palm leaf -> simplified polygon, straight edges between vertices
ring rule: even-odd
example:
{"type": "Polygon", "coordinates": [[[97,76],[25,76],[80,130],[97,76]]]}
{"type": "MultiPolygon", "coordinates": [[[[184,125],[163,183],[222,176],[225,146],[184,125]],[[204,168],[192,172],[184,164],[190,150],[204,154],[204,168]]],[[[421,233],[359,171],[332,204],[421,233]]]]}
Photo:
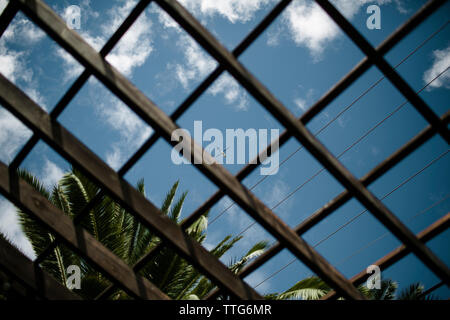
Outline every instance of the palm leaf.
{"type": "Polygon", "coordinates": [[[264,253],[268,246],[268,241],[261,241],[257,243],[256,243],[249,251],[236,262],[234,263],[229,267],[232,271],[233,272],[237,274],[250,260],[259,256],[264,253]]]}
{"type": "Polygon", "coordinates": [[[368,289],[369,291],[367,295],[366,293],[366,296],[373,300],[391,300],[395,299],[395,294],[398,287],[397,283],[393,281],[388,279],[389,280],[382,280],[381,283],[380,289],[368,289]]]}
{"type": "Polygon", "coordinates": [[[408,287],[402,290],[398,297],[398,300],[423,300],[425,297],[421,294],[423,294],[424,286],[419,283],[413,283],[408,287]]]}
{"type": "Polygon", "coordinates": [[[313,276],[302,280],[296,283],[295,285],[278,296],[277,299],[282,300],[294,299],[311,300],[317,300],[324,296],[330,291],[330,287],[322,280],[315,276],[313,276]]]}

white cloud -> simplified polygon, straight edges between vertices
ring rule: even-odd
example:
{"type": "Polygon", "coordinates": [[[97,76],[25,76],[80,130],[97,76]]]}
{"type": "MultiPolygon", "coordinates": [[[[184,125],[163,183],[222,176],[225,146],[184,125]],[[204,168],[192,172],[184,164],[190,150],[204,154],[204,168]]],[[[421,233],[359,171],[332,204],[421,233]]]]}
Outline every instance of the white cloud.
{"type": "MultiPolygon", "coordinates": [[[[193,82],[206,77],[216,68],[217,62],[208,55],[192,38],[185,34],[180,33],[177,45],[184,56],[184,63],[169,63],[167,68],[175,74],[175,77],[185,90],[189,90],[193,82]]],[[[245,91],[231,75],[227,74],[222,74],[216,81],[207,92],[213,96],[222,95],[226,104],[234,106],[235,110],[241,111],[248,109],[248,95],[245,91]]]]}
{"type": "MultiPolygon", "coordinates": [[[[152,24],[146,12],[143,12],[138,19],[122,38],[115,49],[107,57],[108,62],[109,62],[121,72],[129,77],[135,68],[143,65],[153,50],[151,43],[151,36],[152,24]]],[[[109,30],[116,30],[132,9],[136,5],[136,1],[126,1],[124,5],[116,9],[111,10],[110,14],[112,18],[112,23],[105,26],[104,32],[107,36],[109,30]]]]}
{"type": "MultiPolygon", "coordinates": [[[[292,38],[296,45],[300,46],[304,46],[308,48],[315,59],[319,60],[327,44],[336,38],[342,33],[339,28],[321,7],[314,2],[310,1],[294,1],[286,10],[283,16],[283,22],[287,27],[292,38]]],[[[358,13],[362,6],[369,2],[381,5],[391,2],[391,0],[334,0],[332,2],[336,7],[347,19],[351,19],[358,13]]],[[[268,38],[271,44],[278,42],[272,38],[268,38]]]]}
{"type": "Polygon", "coordinates": [[[278,24],[267,30],[267,45],[270,46],[274,47],[279,45],[280,43],[280,39],[282,35],[283,31],[283,27],[278,24]]]}
{"type": "MultiPolygon", "coordinates": [[[[0,72],[12,82],[20,87],[28,96],[42,107],[46,108],[45,100],[40,94],[37,83],[33,80],[33,71],[27,64],[28,51],[18,52],[8,48],[8,44],[17,40],[15,32],[7,37],[0,38],[0,72]]],[[[0,108],[0,160],[9,163],[12,159],[17,151],[26,141],[31,135],[31,131],[9,112],[6,109],[0,108]]],[[[13,23],[10,27],[15,28],[13,23]]],[[[8,27],[7,31],[12,30],[8,27]]]]}
{"type": "Polygon", "coordinates": [[[305,99],[299,98],[295,98],[294,100],[294,104],[300,109],[303,111],[306,111],[307,107],[307,103],[305,99]]]}
{"type": "MultiPolygon", "coordinates": [[[[206,19],[219,16],[227,20],[231,23],[245,23],[253,19],[256,13],[270,4],[277,2],[274,0],[195,0],[180,0],[179,2],[193,15],[201,22],[206,23],[206,19]]],[[[165,11],[155,7],[152,11],[158,14],[159,22],[166,28],[173,28],[182,31],[179,26],[165,11]]]]}
{"type": "Polygon", "coordinates": [[[107,11],[107,15],[108,15],[110,20],[106,23],[101,26],[101,28],[104,34],[110,36],[117,29],[118,29],[121,24],[126,18],[132,10],[136,5],[138,1],[134,0],[124,0],[120,2],[124,5],[120,6],[115,5],[107,11]]]}
{"type": "MultiPolygon", "coordinates": [[[[16,247],[28,257],[33,260],[36,256],[30,242],[23,231],[19,222],[17,212],[15,206],[8,201],[0,197],[0,232],[4,234],[16,247]]],[[[60,180],[63,175],[63,171],[54,163],[46,159],[40,179],[46,188],[50,188],[56,184],[60,180]]],[[[2,125],[1,121],[0,125],[2,125]]]]}
{"type": "Polygon", "coordinates": [[[63,80],[66,82],[80,75],[84,68],[78,63],[76,59],[72,57],[69,53],[60,47],[59,46],[56,50],[56,52],[57,56],[62,59],[64,70],[63,80]]]}
{"type": "MultiPolygon", "coordinates": [[[[13,83],[20,83],[22,88],[32,99],[41,104],[45,100],[40,96],[33,79],[33,72],[30,66],[28,68],[27,58],[29,54],[29,50],[23,50],[19,52],[10,48],[10,44],[17,44],[31,46],[44,39],[45,33],[38,28],[29,20],[23,17],[18,14],[5,31],[0,41],[0,72],[13,83]]],[[[6,2],[2,1],[0,4],[0,11],[1,11],[6,2]]]]}
{"type": "Polygon", "coordinates": [[[286,9],[284,16],[285,20],[294,42],[298,45],[302,45],[307,47],[315,54],[322,54],[324,43],[336,37],[339,31],[337,27],[320,7],[314,3],[294,2],[286,9]]]}
{"type": "Polygon", "coordinates": [[[151,134],[154,131],[127,106],[111,96],[105,102],[101,103],[96,107],[102,119],[112,128],[118,132],[121,139],[112,145],[112,150],[106,154],[106,161],[113,169],[118,169],[125,159],[125,156],[128,156],[132,149],[135,149],[141,145],[151,134]]]}
{"type": "Polygon", "coordinates": [[[184,64],[176,64],[174,68],[175,70],[177,79],[185,89],[189,88],[190,82],[206,76],[213,71],[217,64],[207,53],[203,51],[197,43],[191,38],[185,34],[181,34],[179,39],[177,45],[184,54],[184,64]]]}
{"type": "Polygon", "coordinates": [[[244,23],[249,21],[254,17],[255,13],[274,1],[272,0],[196,0],[180,0],[180,3],[186,7],[189,11],[199,19],[209,17],[220,16],[228,20],[232,23],[239,22],[244,23]]]}
{"type": "Polygon", "coordinates": [[[23,232],[19,223],[17,214],[16,209],[10,202],[0,197],[0,231],[22,252],[28,257],[33,260],[34,260],[36,256],[30,242],[29,241],[23,232]]]}
{"type": "Polygon", "coordinates": [[[23,67],[20,59],[23,53],[19,53],[8,49],[0,42],[0,72],[7,78],[12,82],[16,82],[18,76],[19,78],[23,67]]]}
{"type": "Polygon", "coordinates": [[[30,46],[35,44],[43,39],[45,34],[28,20],[17,16],[9,26],[0,40],[0,72],[13,83],[17,85],[33,100],[44,109],[47,109],[45,99],[40,93],[38,89],[39,85],[35,80],[33,76],[33,71],[28,58],[30,54],[30,50],[25,49],[19,52],[10,48],[10,44],[18,44],[30,46]]]}
{"type": "Polygon", "coordinates": [[[126,144],[139,145],[151,134],[151,129],[127,106],[120,101],[115,100],[115,103],[103,104],[100,107],[100,111],[103,117],[107,122],[110,125],[121,133],[126,140],[126,144]]]}
{"type": "Polygon", "coordinates": [[[111,151],[106,154],[106,162],[109,166],[115,170],[118,170],[125,160],[123,152],[120,149],[116,144],[114,147],[113,145],[113,150],[111,151]]]}
{"type": "Polygon", "coordinates": [[[19,83],[27,85],[31,85],[33,81],[33,72],[31,68],[27,68],[27,63],[26,58],[29,52],[25,51],[18,52],[9,48],[5,38],[0,38],[0,72],[13,83],[19,83]]]}
{"type": "Polygon", "coordinates": [[[46,188],[50,190],[56,185],[57,185],[61,178],[63,177],[64,173],[62,169],[54,163],[51,161],[45,158],[45,162],[42,174],[40,178],[40,179],[46,188]]]}
{"type": "Polygon", "coordinates": [[[48,107],[46,103],[46,99],[42,96],[34,84],[31,84],[31,85],[24,88],[23,89],[23,90],[27,95],[30,98],[35,102],[42,108],[47,111],[48,109],[48,107]]]}
{"type": "Polygon", "coordinates": [[[403,0],[394,0],[395,3],[398,11],[402,14],[407,14],[411,11],[407,8],[406,9],[405,3],[404,5],[403,0]]]}
{"type": "Polygon", "coordinates": [[[31,21],[25,18],[21,17],[16,17],[13,21],[8,27],[3,36],[6,40],[13,42],[24,42],[28,44],[32,44],[36,43],[40,41],[45,37],[45,33],[38,27],[34,25],[31,21]]]}
{"type": "MultiPolygon", "coordinates": [[[[424,82],[426,83],[430,82],[450,66],[450,45],[448,47],[442,50],[437,50],[433,51],[433,63],[431,67],[424,73],[423,78],[424,82]]],[[[438,88],[443,87],[449,89],[450,87],[450,73],[446,72],[436,79],[429,85],[427,89],[429,90],[433,88],[438,88]]]]}
{"type": "MultiPolygon", "coordinates": [[[[282,27],[269,33],[268,44],[274,46],[279,44],[279,38],[283,33],[283,26],[287,28],[290,35],[295,43],[299,46],[304,46],[309,49],[315,60],[319,60],[327,44],[342,33],[336,25],[318,5],[311,1],[295,1],[285,11],[282,21],[282,27]]],[[[165,13],[161,10],[156,10],[159,14],[159,20],[165,28],[174,29],[180,36],[178,44],[184,54],[184,63],[168,64],[168,68],[174,72],[176,78],[183,88],[188,89],[192,81],[204,77],[211,72],[216,64],[214,60],[209,56],[190,38],[182,33],[177,24],[165,13]]],[[[222,16],[232,23],[239,22],[244,23],[252,19],[257,11],[262,9],[266,5],[272,2],[259,0],[245,1],[238,0],[228,1],[184,0],[181,3],[199,19],[216,16],[222,16]]],[[[223,94],[226,104],[235,105],[236,110],[248,110],[248,97],[246,93],[231,76],[225,75],[220,78],[208,92],[214,95],[223,94]]],[[[351,20],[364,4],[375,2],[380,5],[389,3],[393,0],[334,0],[333,2],[343,15],[351,20]]],[[[302,110],[306,107],[307,99],[298,98],[293,102],[302,110]]]]}
{"type": "Polygon", "coordinates": [[[19,147],[25,143],[25,141],[31,137],[32,132],[16,118],[10,113],[6,109],[0,108],[0,150],[0,160],[4,162],[9,163],[12,159],[19,147]]]}
{"type": "MultiPolygon", "coordinates": [[[[9,50],[2,44],[0,44],[0,72],[13,83],[19,82],[23,91],[33,100],[42,107],[46,108],[45,100],[40,94],[32,80],[32,71],[26,68],[24,61],[22,59],[23,53],[19,53],[9,50]]],[[[31,137],[32,133],[26,126],[8,111],[0,107],[0,161],[7,163],[11,161],[21,146],[31,137]]]]}
{"type": "Polygon", "coordinates": [[[220,76],[207,92],[215,96],[219,94],[224,95],[225,103],[233,106],[235,110],[242,111],[248,110],[249,99],[247,93],[238,83],[232,76],[227,73],[220,76]]]}
{"type": "Polygon", "coordinates": [[[311,88],[310,87],[307,91],[304,86],[300,85],[296,88],[294,97],[293,102],[296,107],[297,107],[295,111],[294,111],[295,115],[298,112],[295,112],[300,110],[302,114],[304,112],[305,112],[314,100],[315,90],[311,88]]]}
{"type": "Polygon", "coordinates": [[[172,19],[170,15],[169,15],[163,10],[156,6],[151,8],[151,13],[156,13],[158,17],[158,22],[166,29],[172,29],[181,32],[181,28],[176,21],[172,19]]]}

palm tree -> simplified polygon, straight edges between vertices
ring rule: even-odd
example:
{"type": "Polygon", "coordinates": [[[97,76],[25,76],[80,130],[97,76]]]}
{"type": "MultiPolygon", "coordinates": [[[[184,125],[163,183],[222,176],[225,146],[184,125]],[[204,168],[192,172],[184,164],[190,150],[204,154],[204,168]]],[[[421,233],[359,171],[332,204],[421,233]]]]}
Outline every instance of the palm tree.
{"type": "MultiPolygon", "coordinates": [[[[19,175],[29,183],[52,203],[69,216],[74,219],[106,247],[131,266],[162,241],[135,219],[130,213],[105,194],[95,207],[85,216],[80,216],[81,210],[102,190],[78,170],[74,168],[63,176],[61,180],[49,192],[37,178],[25,171],[19,171],[19,175]]],[[[168,247],[164,247],[140,272],[170,297],[174,299],[201,299],[216,286],[200,273],[191,265],[168,247]]],[[[111,284],[101,273],[96,270],[80,257],[63,245],[59,245],[40,265],[64,285],[67,283],[66,274],[67,267],[71,265],[79,265],[81,272],[81,289],[74,291],[84,298],[91,299],[95,297],[111,284]]],[[[56,238],[27,214],[18,209],[19,221],[37,256],[56,238]]],[[[179,185],[177,181],[167,194],[161,206],[161,212],[175,222],[179,223],[182,209],[187,193],[183,193],[175,200],[179,185]]],[[[269,244],[265,241],[257,243],[241,257],[230,262],[229,267],[232,272],[237,273],[244,267],[249,260],[261,254],[269,244]]],[[[187,234],[202,244],[205,240],[209,213],[205,213],[186,230],[187,234]]],[[[233,237],[229,234],[210,251],[215,257],[220,258],[236,244],[242,237],[233,237]]],[[[129,298],[123,291],[117,289],[108,297],[112,299],[125,299],[129,298]]],[[[144,183],[141,179],[135,188],[145,196],[144,183]]]]}
{"type": "MultiPolygon", "coordinates": [[[[363,285],[359,285],[358,290],[370,300],[426,300],[439,299],[438,297],[430,295],[424,295],[424,286],[418,283],[413,284],[406,288],[397,296],[396,291],[397,293],[398,286],[397,282],[396,282],[389,279],[381,281],[380,289],[369,289],[363,285]]],[[[281,294],[271,294],[270,297],[275,299],[284,300],[294,299],[309,300],[316,300],[321,298],[332,290],[325,282],[318,277],[313,276],[299,281],[293,286],[281,294]]]]}

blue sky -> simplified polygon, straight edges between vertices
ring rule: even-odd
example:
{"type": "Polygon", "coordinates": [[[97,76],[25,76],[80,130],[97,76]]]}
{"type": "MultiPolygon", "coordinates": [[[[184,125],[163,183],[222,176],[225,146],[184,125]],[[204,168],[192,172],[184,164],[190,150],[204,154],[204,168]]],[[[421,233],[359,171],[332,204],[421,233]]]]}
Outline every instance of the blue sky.
{"type": "MultiPolygon", "coordinates": [[[[363,58],[363,54],[315,4],[298,0],[293,3],[239,59],[294,115],[300,116],[363,58]]],[[[358,101],[351,103],[383,75],[374,66],[307,125],[313,134],[332,121],[317,137],[359,179],[426,127],[427,123],[410,104],[402,105],[404,98],[387,80],[383,80],[358,101]],[[374,130],[341,156],[343,151],[376,125],[374,130]],[[334,118],[349,105],[348,110],[334,118]]],[[[106,59],[169,115],[215,67],[217,63],[153,3],[127,33],[106,59]]],[[[402,186],[382,200],[415,234],[449,212],[450,176],[448,146],[438,135],[434,137],[369,187],[381,199],[398,185],[402,186]],[[433,208],[416,217],[420,212],[436,203],[433,208]]],[[[52,109],[83,68],[23,15],[19,13],[0,40],[0,71],[48,111],[52,109]]],[[[153,131],[96,80],[91,78],[59,118],[60,122],[113,168],[118,169],[153,131]]],[[[438,32],[396,69],[416,91],[428,84],[420,95],[440,117],[449,109],[450,72],[444,72],[450,65],[450,28],[448,24],[448,2],[385,56],[391,65],[396,65],[432,34],[438,32]]],[[[280,129],[284,128],[228,74],[224,73],[212,86],[176,123],[192,132],[194,121],[202,119],[204,128],[280,129]]],[[[218,190],[193,165],[175,165],[170,160],[171,146],[160,139],[127,174],[126,179],[134,185],[141,177],[146,181],[148,198],[158,206],[175,180],[180,180],[180,191],[189,191],[182,215],[187,216],[218,190]]],[[[391,234],[358,253],[360,249],[388,231],[367,211],[316,248],[347,277],[351,277],[400,244],[391,234]]],[[[231,51],[276,4],[276,0],[233,0],[229,1],[183,0],[182,4],[211,31],[231,51]]],[[[410,17],[425,2],[410,0],[335,0],[336,6],[373,45],[377,45],[410,17]],[[368,30],[366,9],[372,3],[381,7],[381,30],[368,30]]],[[[137,3],[130,0],[45,1],[64,18],[67,7],[75,4],[81,7],[81,29],[77,31],[98,51],[137,3]]],[[[282,165],[276,175],[269,176],[252,191],[271,208],[322,169],[320,165],[306,150],[301,149],[282,165]]],[[[324,170],[273,210],[293,227],[343,191],[343,187],[324,170]]],[[[71,166],[41,141],[21,165],[35,174],[49,187],[71,166]]],[[[1,107],[0,112],[0,160],[9,163],[32,133],[1,107]]],[[[410,255],[382,273],[382,277],[397,280],[401,289],[418,280],[428,288],[439,281],[414,255],[410,255]]],[[[235,204],[209,226],[205,247],[210,248],[228,234],[238,234],[254,221],[235,204]]],[[[306,234],[305,238],[312,246],[365,209],[358,201],[352,200],[306,234]]],[[[297,261],[256,288],[263,293],[286,290],[298,280],[310,275],[309,269],[297,261]]],[[[13,206],[5,198],[0,198],[0,230],[6,233],[32,258],[33,252],[17,224],[13,206]]],[[[260,240],[274,241],[261,227],[255,225],[244,233],[244,239],[222,260],[226,263],[260,240]]],[[[294,258],[285,250],[246,279],[255,286],[294,258]]],[[[427,244],[448,266],[450,265],[449,230],[427,244]]],[[[292,138],[278,153],[281,162],[301,146],[292,138]]],[[[211,210],[211,218],[215,217],[233,202],[226,197],[211,210]]],[[[243,183],[250,188],[262,177],[256,169],[243,183]]],[[[443,298],[449,298],[450,289],[443,287],[435,292],[443,298]]],[[[244,165],[224,165],[235,175],[244,165]]],[[[7,1],[0,0],[0,11],[7,1]]]]}

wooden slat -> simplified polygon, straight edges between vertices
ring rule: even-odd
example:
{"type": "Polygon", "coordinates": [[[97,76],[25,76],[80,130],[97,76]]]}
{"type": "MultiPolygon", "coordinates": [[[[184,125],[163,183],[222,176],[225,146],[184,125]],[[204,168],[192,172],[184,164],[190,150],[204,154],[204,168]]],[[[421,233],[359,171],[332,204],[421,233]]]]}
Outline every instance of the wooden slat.
{"type": "Polygon", "coordinates": [[[145,278],[134,273],[132,269],[105,247],[83,228],[75,226],[71,219],[56,207],[24,180],[18,177],[15,172],[11,172],[5,164],[0,161],[0,191],[4,196],[18,207],[34,217],[63,240],[71,248],[76,252],[80,254],[88,261],[92,263],[108,276],[118,283],[126,292],[135,297],[146,299],[168,299],[168,297],[149,281],[145,278]]]}
{"type": "MultiPolygon", "coordinates": [[[[401,241],[412,248],[417,257],[445,282],[450,284],[450,270],[437,256],[415,237],[413,233],[378,199],[335,158],[305,126],[298,122],[293,114],[279,101],[229,52],[185,9],[175,0],[155,0],[159,5],[176,21],[208,52],[221,64],[225,67],[228,72],[258,101],[288,130],[293,134],[302,145],[343,185],[382,223],[401,241]]],[[[438,131],[442,133],[441,126],[433,121],[431,125],[435,125],[438,131]]]]}
{"type": "Polygon", "coordinates": [[[16,248],[6,240],[0,238],[0,269],[4,270],[9,276],[11,276],[30,289],[38,296],[44,299],[53,300],[79,300],[80,298],[57,281],[45,271],[40,268],[36,268],[31,260],[24,255],[16,248]]]}
{"type": "MultiPolygon", "coordinates": [[[[149,124],[164,138],[174,146],[178,141],[171,141],[172,132],[178,128],[173,121],[96,52],[79,36],[67,27],[61,19],[48,7],[41,0],[15,0],[21,7],[25,14],[49,34],[53,39],[70,53],[87,68],[107,87],[149,124]]],[[[220,165],[215,163],[211,165],[204,164],[197,166],[204,174],[221,188],[257,221],[273,235],[286,244],[286,247],[312,270],[347,297],[357,299],[365,298],[334,268],[313,249],[258,199],[252,194],[234,177],[220,165]]],[[[138,203],[143,205],[142,209],[148,205],[143,201],[139,202],[141,195],[131,188],[125,196],[121,188],[126,182],[116,176],[107,175],[106,167],[91,172],[92,178],[97,174],[114,181],[114,184],[100,183],[107,188],[114,189],[111,193],[129,205],[138,203]]],[[[227,280],[223,273],[216,270],[210,274],[213,280],[220,282],[231,292],[238,290],[241,297],[248,297],[249,289],[244,286],[240,279],[229,273],[227,280]],[[239,284],[239,287],[234,286],[231,282],[239,284]]],[[[190,252],[185,242],[181,242],[182,231],[178,228],[171,233],[164,229],[164,222],[160,221],[155,228],[171,237],[170,243],[175,244],[189,256],[193,256],[204,251],[190,252]]],[[[201,148],[190,139],[183,139],[183,144],[190,152],[193,158],[199,160],[203,153],[201,148]]],[[[198,258],[197,262],[201,262],[203,270],[212,269],[212,265],[198,258]]],[[[214,159],[208,154],[203,156],[207,161],[214,159]]],[[[145,210],[130,210],[142,214],[145,210]]],[[[71,149],[79,149],[79,145],[73,145],[71,149]]],[[[74,158],[81,158],[76,153],[74,158]]],[[[200,250],[201,246],[194,247],[200,250]]]]}
{"type": "MultiPolygon", "coordinates": [[[[446,230],[450,227],[450,213],[447,214],[435,222],[417,235],[418,239],[424,243],[432,239],[446,230]]],[[[381,270],[385,270],[391,266],[395,263],[407,256],[411,251],[407,246],[401,245],[383,257],[372,264],[373,265],[377,265],[381,270]]],[[[368,274],[365,269],[359,273],[351,278],[352,283],[356,286],[361,284],[368,279],[371,274],[368,274]]],[[[332,291],[322,298],[322,300],[337,298],[338,296],[336,292],[332,291]]]]}
{"type": "Polygon", "coordinates": [[[23,285],[24,282],[20,280],[15,276],[5,272],[1,268],[0,264],[0,285],[8,284],[6,288],[3,288],[3,292],[7,300],[9,299],[13,300],[19,298],[19,299],[36,300],[42,300],[46,298],[38,296],[32,289],[27,286],[23,285]]]}
{"type": "Polygon", "coordinates": [[[18,7],[15,3],[9,2],[1,14],[0,19],[0,38],[6,30],[9,25],[14,18],[18,11],[18,7]]]}
{"type": "Polygon", "coordinates": [[[32,130],[41,138],[70,162],[80,168],[87,176],[106,190],[123,206],[135,214],[140,221],[168,242],[185,258],[214,281],[222,286],[241,299],[257,299],[262,297],[236,276],[223,264],[194,240],[186,235],[179,226],[166,216],[139,192],[135,189],[63,127],[38,106],[12,83],[0,74],[0,103],[32,130]]]}

